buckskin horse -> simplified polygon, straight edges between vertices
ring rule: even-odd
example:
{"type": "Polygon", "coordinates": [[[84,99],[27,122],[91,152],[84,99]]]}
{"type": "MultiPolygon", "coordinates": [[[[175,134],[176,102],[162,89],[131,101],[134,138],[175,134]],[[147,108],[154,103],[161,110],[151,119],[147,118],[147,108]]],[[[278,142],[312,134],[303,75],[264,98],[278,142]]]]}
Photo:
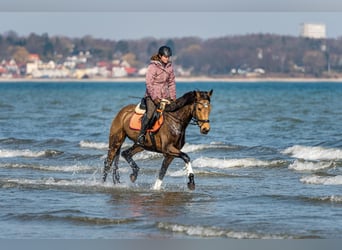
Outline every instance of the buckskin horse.
{"type": "MultiPolygon", "coordinates": [[[[164,120],[159,130],[153,133],[147,133],[145,143],[142,145],[135,143],[130,147],[121,153],[122,157],[128,162],[133,171],[130,175],[131,182],[135,182],[138,176],[139,168],[132,157],[139,152],[146,150],[161,153],[164,157],[161,168],[159,171],[159,175],[152,189],[159,190],[161,187],[162,181],[166,173],[169,166],[175,157],[183,159],[189,181],[187,185],[190,190],[194,190],[195,186],[194,175],[189,156],[181,150],[185,143],[185,130],[190,123],[198,125],[200,129],[200,134],[208,134],[210,127],[209,117],[211,109],[210,99],[214,90],[206,91],[199,91],[197,90],[188,92],[167,106],[163,112],[164,120]]],[[[131,104],[122,108],[113,119],[110,130],[108,154],[104,162],[103,181],[105,182],[112,165],[114,162],[113,173],[113,184],[120,183],[120,178],[118,170],[118,164],[120,155],[121,147],[126,137],[136,142],[140,130],[135,130],[130,127],[130,120],[135,111],[136,105],[131,104]]]]}

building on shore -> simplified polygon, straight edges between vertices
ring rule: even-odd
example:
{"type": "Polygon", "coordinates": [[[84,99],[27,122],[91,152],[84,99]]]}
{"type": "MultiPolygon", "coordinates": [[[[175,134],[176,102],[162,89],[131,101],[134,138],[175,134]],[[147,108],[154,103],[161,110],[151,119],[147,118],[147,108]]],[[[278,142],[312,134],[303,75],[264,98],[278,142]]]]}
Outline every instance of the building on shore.
{"type": "Polygon", "coordinates": [[[326,25],[322,23],[303,23],[301,24],[300,35],[302,37],[316,39],[326,39],[326,25]]]}

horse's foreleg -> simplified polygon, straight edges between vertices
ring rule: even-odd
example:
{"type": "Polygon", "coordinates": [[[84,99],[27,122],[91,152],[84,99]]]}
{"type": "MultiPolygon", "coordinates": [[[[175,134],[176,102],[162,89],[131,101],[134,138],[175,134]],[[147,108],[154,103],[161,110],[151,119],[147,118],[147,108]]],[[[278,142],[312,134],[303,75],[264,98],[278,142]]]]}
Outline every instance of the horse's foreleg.
{"type": "Polygon", "coordinates": [[[187,185],[190,190],[194,190],[195,188],[194,174],[192,168],[190,160],[190,158],[187,154],[172,146],[168,148],[168,154],[169,156],[178,157],[182,159],[185,163],[185,167],[187,172],[187,176],[189,180],[189,181],[187,184],[187,185]]]}
{"type": "Polygon", "coordinates": [[[133,146],[123,151],[121,155],[123,156],[128,163],[132,169],[132,174],[130,175],[130,179],[133,184],[136,180],[138,175],[139,169],[138,165],[136,163],[133,159],[132,157],[137,153],[143,151],[143,148],[136,144],[133,145],[133,146]]]}
{"type": "Polygon", "coordinates": [[[190,157],[186,154],[182,152],[181,151],[180,157],[184,160],[185,164],[185,168],[187,172],[187,176],[189,180],[189,183],[188,181],[187,185],[190,190],[194,190],[195,188],[194,174],[193,171],[192,166],[190,161],[190,157]]]}
{"type": "Polygon", "coordinates": [[[167,156],[166,156],[163,161],[162,166],[159,172],[159,175],[153,187],[154,190],[160,190],[163,179],[167,171],[168,167],[171,163],[174,158],[175,157],[167,156]]]}
{"type": "Polygon", "coordinates": [[[189,181],[187,184],[187,185],[190,190],[194,190],[195,188],[194,174],[192,168],[191,164],[189,161],[188,164],[187,162],[185,166],[187,173],[187,174],[189,181]]]}

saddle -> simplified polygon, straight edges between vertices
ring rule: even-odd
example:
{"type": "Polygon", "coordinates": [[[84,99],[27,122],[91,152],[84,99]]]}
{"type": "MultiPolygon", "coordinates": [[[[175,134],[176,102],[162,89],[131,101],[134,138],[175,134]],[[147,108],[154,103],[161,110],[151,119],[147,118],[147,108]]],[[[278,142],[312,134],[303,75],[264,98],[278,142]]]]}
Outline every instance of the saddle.
{"type": "MultiPolygon", "coordinates": [[[[129,125],[131,129],[136,130],[141,130],[141,120],[146,111],[145,110],[140,108],[140,104],[138,104],[135,109],[133,114],[130,120],[130,124],[129,125]]],[[[157,113],[157,117],[158,117],[154,123],[151,127],[152,128],[147,129],[147,132],[151,132],[153,133],[159,130],[159,129],[163,123],[164,122],[163,109],[158,108],[156,111],[157,113]]]]}

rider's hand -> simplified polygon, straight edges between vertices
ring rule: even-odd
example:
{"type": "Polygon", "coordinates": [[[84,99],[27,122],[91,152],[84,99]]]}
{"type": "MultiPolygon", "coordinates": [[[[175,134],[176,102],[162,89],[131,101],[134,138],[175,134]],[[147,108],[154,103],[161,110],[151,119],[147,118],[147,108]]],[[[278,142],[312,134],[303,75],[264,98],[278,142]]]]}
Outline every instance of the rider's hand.
{"type": "Polygon", "coordinates": [[[158,105],[161,101],[161,99],[159,98],[155,98],[157,99],[153,100],[154,104],[158,105]]]}

